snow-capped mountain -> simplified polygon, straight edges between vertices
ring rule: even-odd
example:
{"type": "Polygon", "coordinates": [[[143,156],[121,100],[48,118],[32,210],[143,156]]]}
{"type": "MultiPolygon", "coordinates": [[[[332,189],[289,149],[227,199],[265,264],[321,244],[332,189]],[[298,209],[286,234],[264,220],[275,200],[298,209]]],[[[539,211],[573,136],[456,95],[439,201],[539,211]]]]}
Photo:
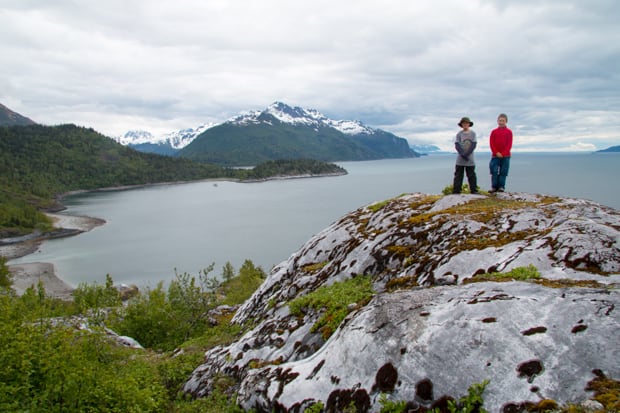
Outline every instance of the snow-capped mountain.
{"type": "MultiPolygon", "coordinates": [[[[365,125],[361,122],[356,120],[332,120],[317,110],[291,106],[281,102],[275,102],[262,111],[250,111],[231,118],[224,122],[236,125],[245,125],[267,123],[273,122],[267,114],[285,124],[302,125],[320,127],[331,127],[347,135],[374,134],[377,130],[365,125]]],[[[165,146],[175,150],[182,149],[190,143],[199,135],[208,129],[219,125],[215,123],[207,123],[194,128],[189,128],[157,136],[145,130],[134,130],[126,132],[123,136],[113,138],[120,144],[133,147],[138,147],[146,145],[153,146],[165,146]]]]}
{"type": "Polygon", "coordinates": [[[320,112],[314,109],[305,109],[297,106],[293,107],[281,102],[275,102],[262,111],[253,111],[231,118],[228,122],[239,125],[244,125],[264,123],[269,123],[271,120],[265,115],[270,115],[274,118],[283,123],[297,125],[301,125],[321,127],[331,127],[347,135],[372,134],[375,130],[365,125],[359,121],[351,120],[334,120],[330,119],[320,112]]]}
{"type": "Polygon", "coordinates": [[[248,165],[267,160],[305,157],[322,160],[357,160],[402,157],[416,157],[417,153],[408,147],[407,141],[381,129],[373,129],[356,120],[333,120],[316,110],[287,105],[281,102],[274,102],[262,111],[252,111],[235,116],[222,123],[202,125],[195,129],[190,128],[155,137],[147,131],[130,131],[116,141],[140,151],[167,155],[187,157],[191,159],[227,165],[248,165]]]}
{"type": "Polygon", "coordinates": [[[150,132],[142,130],[134,130],[126,132],[123,136],[112,137],[114,140],[123,145],[134,145],[146,143],[152,143],[156,141],[156,138],[150,132]]]}
{"type": "Polygon", "coordinates": [[[406,140],[383,130],[370,128],[358,121],[340,121],[332,120],[316,110],[290,106],[280,102],[275,102],[262,111],[252,111],[237,116],[206,131],[176,154],[184,158],[227,166],[242,166],[253,165],[270,160],[307,158],[325,161],[336,161],[415,157],[419,155],[409,147],[406,140]]]}
{"type": "Polygon", "coordinates": [[[215,123],[202,124],[196,128],[188,128],[181,130],[172,132],[159,136],[155,136],[151,133],[147,131],[141,130],[128,131],[123,136],[114,138],[115,140],[123,145],[126,145],[134,147],[140,145],[149,144],[163,146],[168,146],[174,150],[178,150],[183,148],[193,141],[195,138],[206,130],[216,125],[215,123]]]}

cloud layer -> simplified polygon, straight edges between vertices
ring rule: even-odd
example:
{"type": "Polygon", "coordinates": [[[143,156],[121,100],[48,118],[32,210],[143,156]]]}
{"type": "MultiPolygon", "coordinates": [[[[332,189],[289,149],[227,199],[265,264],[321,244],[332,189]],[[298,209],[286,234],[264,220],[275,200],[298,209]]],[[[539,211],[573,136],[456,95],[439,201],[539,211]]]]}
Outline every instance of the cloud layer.
{"type": "Polygon", "coordinates": [[[356,119],[419,143],[434,143],[449,149],[461,115],[471,117],[480,138],[487,137],[499,112],[509,113],[509,125],[514,132],[516,150],[590,150],[620,144],[620,10],[614,0],[480,1],[436,0],[357,0],[300,2],[279,0],[178,0],[174,2],[137,0],[80,1],[62,0],[0,0],[0,103],[42,124],[74,123],[91,127],[112,137],[133,128],[161,133],[209,122],[220,122],[246,110],[262,109],[276,100],[318,110],[335,119],[356,119]]]}

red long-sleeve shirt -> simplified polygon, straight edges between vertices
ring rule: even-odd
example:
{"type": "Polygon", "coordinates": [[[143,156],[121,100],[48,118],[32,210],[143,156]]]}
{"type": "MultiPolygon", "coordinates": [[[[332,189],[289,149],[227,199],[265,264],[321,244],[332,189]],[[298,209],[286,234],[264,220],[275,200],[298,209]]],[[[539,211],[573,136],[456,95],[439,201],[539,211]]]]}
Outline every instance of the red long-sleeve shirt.
{"type": "Polygon", "coordinates": [[[511,155],[510,150],[511,152],[513,137],[512,132],[509,128],[505,127],[498,127],[491,132],[490,139],[490,148],[493,156],[496,156],[497,152],[501,153],[503,157],[510,157],[511,155]]]}

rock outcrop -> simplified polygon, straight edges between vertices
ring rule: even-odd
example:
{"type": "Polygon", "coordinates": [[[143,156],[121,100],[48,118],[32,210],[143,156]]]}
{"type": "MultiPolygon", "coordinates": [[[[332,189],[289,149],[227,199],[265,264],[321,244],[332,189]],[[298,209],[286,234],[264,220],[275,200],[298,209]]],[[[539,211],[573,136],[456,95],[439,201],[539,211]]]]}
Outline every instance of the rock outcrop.
{"type": "Polygon", "coordinates": [[[492,196],[412,194],[355,210],[308,241],[298,252],[273,269],[266,281],[236,313],[233,322],[255,326],[236,342],[210,350],[183,389],[197,397],[208,395],[224,375],[234,379],[240,405],[260,411],[301,411],[320,401],[328,412],[342,411],[353,402],[358,411],[379,411],[381,397],[427,408],[466,395],[470,385],[489,380],[484,396],[488,411],[518,411],[528,404],[551,398],[561,404],[583,401],[591,397],[586,384],[598,376],[620,378],[620,299],[618,291],[620,276],[620,212],[589,201],[519,193],[492,196]],[[363,276],[371,277],[375,294],[369,302],[351,303],[348,314],[331,336],[313,328],[325,310],[306,307],[301,315],[292,313],[289,303],[322,287],[363,276]],[[516,275],[521,268],[527,269],[525,278],[516,275]]]}

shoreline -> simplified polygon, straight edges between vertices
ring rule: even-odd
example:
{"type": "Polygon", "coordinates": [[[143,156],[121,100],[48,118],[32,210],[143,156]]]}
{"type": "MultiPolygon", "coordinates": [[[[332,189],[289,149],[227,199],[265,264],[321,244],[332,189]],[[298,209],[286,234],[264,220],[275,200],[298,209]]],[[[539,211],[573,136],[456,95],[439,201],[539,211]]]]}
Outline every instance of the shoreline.
{"type": "MultiPolygon", "coordinates": [[[[52,219],[55,230],[47,234],[30,234],[26,236],[0,240],[0,255],[6,259],[8,269],[13,281],[13,288],[19,296],[32,286],[36,287],[41,282],[47,294],[52,297],[71,301],[74,288],[63,280],[52,263],[38,262],[10,264],[11,260],[34,254],[45,240],[56,238],[78,235],[105,224],[105,220],[93,217],[61,214],[56,213],[66,208],[61,207],[45,214],[52,219]]],[[[91,192],[102,192],[121,191],[159,186],[174,185],[201,182],[215,182],[258,183],[273,180],[314,178],[347,175],[346,171],[342,173],[292,175],[276,176],[268,178],[252,180],[241,180],[233,178],[208,178],[199,180],[164,182],[101,188],[90,190],[76,190],[58,194],[55,198],[59,203],[67,196],[91,192]]]]}
{"type": "Polygon", "coordinates": [[[45,214],[53,220],[56,230],[52,236],[44,234],[25,241],[8,242],[0,245],[0,256],[6,257],[8,269],[12,279],[12,288],[18,295],[22,295],[28,288],[37,286],[40,282],[48,296],[64,300],[71,300],[74,288],[63,280],[57,273],[52,263],[40,262],[9,264],[8,261],[26,256],[35,253],[44,240],[60,237],[78,235],[105,224],[105,220],[91,217],[67,215],[52,213],[45,214]]]}

